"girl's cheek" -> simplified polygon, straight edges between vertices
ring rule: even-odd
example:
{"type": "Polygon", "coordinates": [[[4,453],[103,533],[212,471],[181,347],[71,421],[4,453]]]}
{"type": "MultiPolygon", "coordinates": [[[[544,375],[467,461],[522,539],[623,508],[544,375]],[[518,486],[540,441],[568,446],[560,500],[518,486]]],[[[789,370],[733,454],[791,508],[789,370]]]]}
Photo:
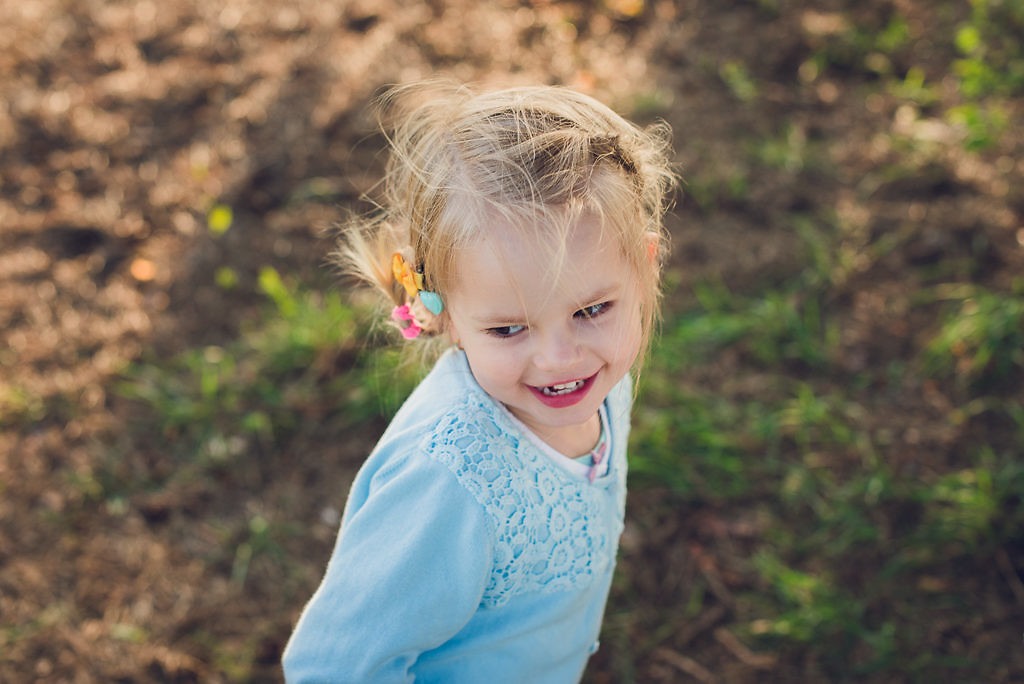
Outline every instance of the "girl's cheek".
{"type": "Polygon", "coordinates": [[[606,339],[613,341],[616,346],[622,346],[632,344],[634,340],[638,340],[642,334],[642,327],[639,315],[628,315],[620,317],[611,325],[601,332],[606,339]]]}

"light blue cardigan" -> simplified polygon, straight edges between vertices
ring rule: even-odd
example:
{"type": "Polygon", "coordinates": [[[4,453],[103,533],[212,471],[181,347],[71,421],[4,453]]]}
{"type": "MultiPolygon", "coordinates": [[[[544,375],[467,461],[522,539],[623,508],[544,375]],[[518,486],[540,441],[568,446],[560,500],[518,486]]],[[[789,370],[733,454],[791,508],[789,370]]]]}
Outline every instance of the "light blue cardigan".
{"type": "Polygon", "coordinates": [[[623,523],[631,387],[628,376],[618,383],[605,401],[612,450],[608,472],[591,483],[539,448],[475,382],[463,352],[448,351],[404,404],[357,475],[348,498],[337,543],[322,582],[303,613],[285,651],[282,665],[288,682],[329,682],[558,683],[578,682],[597,641],[623,523]]]}

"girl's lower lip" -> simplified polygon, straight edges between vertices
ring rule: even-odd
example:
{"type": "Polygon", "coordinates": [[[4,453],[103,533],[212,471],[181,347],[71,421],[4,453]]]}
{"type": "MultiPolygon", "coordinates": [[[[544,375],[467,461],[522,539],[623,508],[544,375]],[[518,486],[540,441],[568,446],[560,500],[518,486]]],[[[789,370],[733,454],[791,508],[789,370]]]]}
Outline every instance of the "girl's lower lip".
{"type": "Polygon", "coordinates": [[[571,392],[564,394],[551,396],[543,393],[540,388],[532,386],[528,386],[537,398],[545,405],[552,408],[562,408],[571,406],[581,401],[586,395],[593,384],[597,374],[595,374],[583,380],[583,384],[577,389],[571,392]]]}

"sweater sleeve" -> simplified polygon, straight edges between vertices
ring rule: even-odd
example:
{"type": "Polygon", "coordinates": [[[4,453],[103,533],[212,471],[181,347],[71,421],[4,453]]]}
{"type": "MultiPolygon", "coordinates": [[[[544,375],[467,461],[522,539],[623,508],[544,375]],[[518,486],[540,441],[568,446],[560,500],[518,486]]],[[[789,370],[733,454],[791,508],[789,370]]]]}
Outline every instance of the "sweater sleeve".
{"type": "Polygon", "coordinates": [[[285,651],[283,662],[287,682],[413,682],[412,668],[420,654],[446,642],[470,620],[479,605],[490,573],[492,548],[486,513],[446,467],[430,459],[409,459],[397,466],[373,475],[365,501],[357,509],[348,511],[323,581],[303,613],[285,651]]]}

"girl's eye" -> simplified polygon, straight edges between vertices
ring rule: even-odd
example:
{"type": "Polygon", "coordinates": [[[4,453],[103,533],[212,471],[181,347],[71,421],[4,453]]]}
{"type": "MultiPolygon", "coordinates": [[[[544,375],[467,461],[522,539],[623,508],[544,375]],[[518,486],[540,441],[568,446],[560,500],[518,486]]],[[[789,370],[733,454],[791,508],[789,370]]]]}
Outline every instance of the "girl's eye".
{"type": "Polygon", "coordinates": [[[492,335],[499,338],[508,338],[516,335],[526,328],[522,325],[510,325],[508,326],[503,326],[487,329],[488,334],[492,335]]]}
{"type": "Polygon", "coordinates": [[[581,309],[574,314],[576,318],[592,319],[605,313],[611,308],[613,302],[602,302],[600,303],[588,306],[581,309]]]}

